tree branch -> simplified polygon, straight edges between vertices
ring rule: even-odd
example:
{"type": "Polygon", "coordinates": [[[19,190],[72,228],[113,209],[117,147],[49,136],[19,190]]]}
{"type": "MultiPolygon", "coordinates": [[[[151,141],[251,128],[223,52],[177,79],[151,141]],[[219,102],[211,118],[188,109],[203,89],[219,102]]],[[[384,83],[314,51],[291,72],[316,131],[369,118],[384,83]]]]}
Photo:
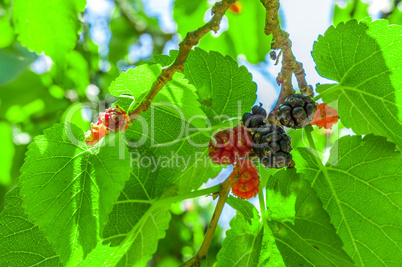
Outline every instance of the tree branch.
{"type": "Polygon", "coordinates": [[[278,85],[281,85],[281,91],[276,106],[270,113],[268,119],[273,122],[277,122],[277,113],[279,105],[283,103],[286,98],[295,92],[292,85],[292,74],[295,74],[301,92],[312,97],[313,95],[312,87],[308,85],[305,79],[305,74],[302,63],[296,61],[295,57],[291,49],[292,43],[287,32],[281,29],[279,21],[279,17],[278,13],[280,4],[279,5],[279,0],[260,0],[263,5],[266,9],[266,18],[265,33],[268,35],[273,34],[273,40],[271,44],[271,49],[275,50],[277,49],[281,49],[282,55],[282,67],[280,73],[278,74],[277,81],[278,85]]]}
{"type": "Polygon", "coordinates": [[[218,31],[220,27],[219,25],[222,18],[226,11],[237,0],[224,0],[221,2],[217,2],[212,9],[212,14],[214,15],[210,21],[203,26],[196,30],[192,32],[187,33],[186,37],[179,45],[179,53],[176,59],[173,64],[168,67],[163,69],[162,72],[145,98],[140,104],[139,106],[129,113],[130,119],[132,121],[136,120],[141,112],[146,111],[150,106],[154,98],[167,82],[171,80],[175,72],[178,71],[183,72],[185,62],[193,46],[197,45],[200,39],[207,33],[212,30],[216,32],[218,31]]]}
{"type": "Polygon", "coordinates": [[[219,220],[222,211],[225,204],[231,187],[230,186],[229,177],[222,184],[221,190],[219,193],[219,199],[217,204],[213,215],[205,236],[204,240],[197,254],[192,258],[183,264],[181,267],[198,266],[200,262],[206,255],[211,242],[219,220]]]}

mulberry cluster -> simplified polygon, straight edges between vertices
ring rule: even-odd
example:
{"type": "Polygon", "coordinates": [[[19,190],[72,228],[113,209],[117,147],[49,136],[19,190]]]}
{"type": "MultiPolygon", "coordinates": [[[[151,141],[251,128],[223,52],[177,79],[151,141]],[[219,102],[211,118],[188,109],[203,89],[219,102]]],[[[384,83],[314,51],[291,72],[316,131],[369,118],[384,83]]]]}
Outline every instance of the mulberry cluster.
{"type": "Polygon", "coordinates": [[[125,111],[118,106],[107,109],[106,111],[100,114],[98,120],[96,124],[91,124],[91,130],[87,134],[85,140],[87,144],[92,146],[99,142],[100,139],[107,135],[111,132],[124,131],[130,126],[130,121],[129,117],[125,111]]]}
{"type": "Polygon", "coordinates": [[[291,138],[287,135],[282,127],[271,124],[267,124],[265,119],[267,114],[261,103],[252,108],[252,113],[245,113],[243,116],[243,122],[245,126],[250,128],[254,133],[252,137],[253,145],[252,143],[253,151],[263,165],[269,168],[282,168],[288,166],[292,159],[290,152],[292,150],[291,143],[291,138]]]}
{"type": "MultiPolygon", "coordinates": [[[[212,138],[209,144],[209,155],[213,162],[217,164],[235,164],[234,169],[230,177],[230,182],[233,194],[243,199],[248,199],[254,197],[259,191],[260,181],[258,171],[255,165],[248,157],[253,156],[257,156],[261,164],[268,168],[279,168],[288,167],[292,160],[291,149],[291,137],[287,135],[282,126],[267,123],[267,111],[260,104],[252,107],[252,112],[243,114],[242,121],[245,127],[239,126],[219,132],[212,138]]],[[[317,107],[313,100],[308,96],[301,94],[294,94],[289,97],[279,106],[278,113],[279,121],[283,126],[295,128],[301,128],[311,122],[315,114],[317,107]]]]}
{"type": "Polygon", "coordinates": [[[291,137],[287,135],[282,127],[276,125],[266,124],[266,125],[259,127],[256,131],[253,136],[253,149],[255,153],[258,157],[260,161],[265,167],[272,168],[280,168],[287,167],[292,160],[292,156],[289,152],[292,150],[291,143],[291,137]]]}
{"type": "Polygon", "coordinates": [[[227,129],[223,131],[218,132],[210,141],[209,146],[209,156],[214,163],[219,164],[232,164],[238,159],[246,157],[250,151],[252,142],[251,139],[251,132],[243,127],[239,125],[231,129],[227,129]]]}
{"type": "Polygon", "coordinates": [[[282,125],[288,127],[296,129],[305,127],[308,124],[313,120],[315,113],[317,109],[315,102],[308,96],[303,94],[294,94],[285,99],[284,103],[279,106],[278,113],[278,117],[282,125]]]}
{"type": "Polygon", "coordinates": [[[247,159],[252,148],[252,136],[251,131],[240,125],[233,128],[218,132],[211,140],[209,144],[209,156],[214,163],[219,164],[235,164],[234,169],[229,179],[233,194],[243,199],[248,199],[253,197],[259,192],[259,188],[260,183],[258,171],[254,163],[247,159]]]}

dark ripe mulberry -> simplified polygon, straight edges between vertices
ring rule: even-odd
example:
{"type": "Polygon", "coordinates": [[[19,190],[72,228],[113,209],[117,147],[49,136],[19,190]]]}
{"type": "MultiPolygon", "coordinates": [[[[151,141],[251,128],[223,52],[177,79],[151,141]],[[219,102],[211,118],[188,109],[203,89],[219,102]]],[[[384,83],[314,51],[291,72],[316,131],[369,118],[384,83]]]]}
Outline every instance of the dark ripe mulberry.
{"type": "Polygon", "coordinates": [[[292,156],[289,152],[292,150],[291,143],[291,138],[285,132],[282,127],[274,125],[268,124],[257,129],[253,136],[253,149],[255,153],[259,158],[260,162],[266,167],[273,168],[280,168],[287,167],[292,160],[292,156]]]}
{"type": "Polygon", "coordinates": [[[258,127],[262,126],[265,124],[265,120],[267,116],[267,111],[263,108],[261,102],[259,105],[255,105],[252,109],[252,113],[245,113],[242,118],[242,121],[245,126],[255,131],[258,127]]]}
{"type": "Polygon", "coordinates": [[[248,113],[244,113],[242,117],[242,121],[244,125],[248,128],[250,123],[250,119],[251,119],[253,115],[252,114],[247,112],[248,113]]]}
{"type": "Polygon", "coordinates": [[[278,116],[280,123],[284,126],[296,129],[298,128],[302,128],[308,124],[313,120],[315,113],[317,109],[315,102],[308,96],[303,94],[294,94],[285,99],[284,103],[279,106],[278,112],[278,116]]]}
{"type": "Polygon", "coordinates": [[[267,116],[267,111],[262,107],[262,103],[259,103],[259,105],[256,105],[252,107],[252,114],[255,115],[259,115],[263,117],[261,118],[266,118],[267,116]]]}

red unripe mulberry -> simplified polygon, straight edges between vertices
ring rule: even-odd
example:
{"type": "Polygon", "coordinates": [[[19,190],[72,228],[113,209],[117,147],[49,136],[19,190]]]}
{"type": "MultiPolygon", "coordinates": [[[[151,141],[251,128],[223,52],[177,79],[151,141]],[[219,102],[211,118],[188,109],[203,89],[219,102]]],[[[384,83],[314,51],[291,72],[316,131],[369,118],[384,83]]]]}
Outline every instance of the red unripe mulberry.
{"type": "Polygon", "coordinates": [[[219,164],[232,164],[238,160],[238,159],[246,157],[250,151],[252,145],[251,132],[245,128],[239,125],[231,129],[227,129],[223,131],[218,132],[211,140],[209,144],[209,156],[214,163],[219,164]]]}
{"type": "Polygon", "coordinates": [[[255,165],[252,161],[248,160],[242,160],[244,159],[238,161],[234,167],[233,171],[229,178],[230,180],[230,184],[232,188],[232,193],[237,196],[243,199],[249,199],[255,196],[259,193],[260,177],[257,169],[255,165]]]}
{"type": "Polygon", "coordinates": [[[129,127],[131,123],[129,117],[125,111],[116,105],[115,107],[107,109],[106,111],[100,114],[98,120],[96,124],[91,124],[91,130],[87,134],[85,140],[87,144],[92,146],[99,142],[100,139],[109,134],[109,132],[125,131],[129,127]]]}

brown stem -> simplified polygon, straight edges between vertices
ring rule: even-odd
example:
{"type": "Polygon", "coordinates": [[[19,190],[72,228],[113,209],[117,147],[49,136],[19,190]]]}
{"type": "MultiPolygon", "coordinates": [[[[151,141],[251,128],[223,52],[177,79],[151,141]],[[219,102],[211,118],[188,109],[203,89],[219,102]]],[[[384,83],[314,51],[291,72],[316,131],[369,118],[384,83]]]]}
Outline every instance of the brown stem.
{"type": "Polygon", "coordinates": [[[200,39],[207,33],[212,30],[216,32],[220,27],[219,25],[222,18],[226,11],[237,0],[224,0],[221,2],[217,2],[212,9],[212,14],[214,15],[210,21],[203,26],[196,30],[192,32],[187,33],[186,37],[179,45],[179,53],[176,59],[173,64],[168,67],[163,69],[162,72],[145,98],[134,110],[130,112],[130,120],[133,121],[137,119],[140,113],[147,110],[150,106],[154,98],[167,82],[171,80],[173,75],[177,71],[183,72],[185,62],[193,46],[197,45],[200,39]]]}
{"type": "Polygon", "coordinates": [[[268,35],[273,34],[273,40],[271,44],[271,49],[275,50],[277,49],[281,49],[282,55],[282,67],[280,73],[278,74],[277,81],[278,85],[281,85],[281,91],[276,105],[269,115],[269,121],[273,122],[277,122],[277,112],[280,104],[289,96],[295,92],[292,85],[292,74],[295,74],[301,92],[313,96],[312,87],[308,85],[305,79],[305,74],[302,63],[296,61],[295,57],[291,49],[292,43],[287,32],[281,29],[279,21],[279,17],[278,13],[280,4],[279,5],[279,0],[260,0],[266,9],[266,18],[265,33],[268,35]]]}
{"type": "Polygon", "coordinates": [[[181,267],[198,266],[200,262],[207,254],[208,249],[212,240],[218,222],[225,203],[227,199],[230,189],[230,183],[228,177],[222,184],[221,190],[219,193],[219,199],[217,204],[213,215],[205,236],[204,240],[197,254],[192,258],[183,264],[181,267]]]}

